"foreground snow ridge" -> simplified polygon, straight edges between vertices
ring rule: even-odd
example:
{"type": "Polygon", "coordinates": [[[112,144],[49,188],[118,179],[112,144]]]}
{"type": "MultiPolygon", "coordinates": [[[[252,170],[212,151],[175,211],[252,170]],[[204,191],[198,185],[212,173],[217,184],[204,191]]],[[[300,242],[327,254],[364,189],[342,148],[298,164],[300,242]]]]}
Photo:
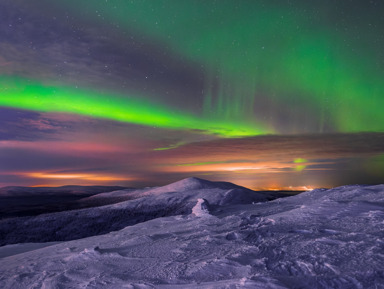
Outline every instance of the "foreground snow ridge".
{"type": "MultiPolygon", "coordinates": [[[[126,192],[130,200],[108,206],[0,221],[0,237],[5,240],[11,240],[6,229],[13,224],[15,229],[32,225],[34,234],[41,239],[55,241],[51,243],[21,243],[0,247],[0,288],[189,288],[384,288],[384,185],[368,186],[347,186],[326,190],[315,190],[297,195],[269,201],[270,196],[251,191],[228,183],[218,183],[197,179],[187,179],[167,186],[126,192]],[[79,236],[78,232],[65,227],[75,224],[79,227],[84,220],[83,230],[107,220],[110,226],[124,218],[139,215],[127,214],[133,210],[146,216],[154,214],[153,218],[108,233],[75,240],[58,242],[54,237],[46,238],[50,224],[59,224],[56,231],[65,230],[79,236]],[[77,219],[77,223],[72,223],[72,214],[77,219]],[[62,218],[62,223],[56,220],[62,218]]],[[[17,234],[31,233],[26,229],[17,234]]],[[[124,191],[118,191],[119,196],[125,195],[124,191]]]]}

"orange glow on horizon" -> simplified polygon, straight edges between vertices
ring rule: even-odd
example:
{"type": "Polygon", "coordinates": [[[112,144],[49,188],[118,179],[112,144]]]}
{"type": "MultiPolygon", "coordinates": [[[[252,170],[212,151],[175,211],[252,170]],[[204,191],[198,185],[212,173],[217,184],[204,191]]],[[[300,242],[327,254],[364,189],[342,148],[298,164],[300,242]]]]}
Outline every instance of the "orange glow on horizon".
{"type": "MultiPolygon", "coordinates": [[[[24,172],[15,174],[20,175],[35,179],[35,184],[31,185],[31,187],[55,187],[67,185],[112,185],[120,185],[114,182],[123,182],[138,181],[139,179],[132,177],[128,177],[120,175],[79,173],[67,173],[43,172],[24,172]]],[[[258,182],[255,178],[244,179],[234,177],[237,175],[226,175],[227,173],[232,174],[232,171],[225,171],[223,177],[224,180],[256,191],[285,191],[289,192],[302,191],[308,191],[321,187],[309,185],[286,186],[276,183],[272,183],[264,182],[261,178],[258,182]],[[262,182],[258,185],[259,181],[262,182]]],[[[157,185],[160,186],[166,185],[169,183],[161,183],[157,185]]],[[[244,176],[241,173],[239,177],[244,176]]]]}
{"type": "Polygon", "coordinates": [[[123,181],[132,180],[132,178],[120,176],[103,175],[91,174],[64,174],[50,173],[35,172],[31,173],[25,173],[26,176],[39,179],[50,179],[63,180],[63,179],[67,180],[76,179],[88,181],[106,182],[117,181],[123,181]]]}
{"type": "Polygon", "coordinates": [[[287,192],[293,191],[291,192],[298,191],[311,191],[315,189],[317,189],[311,186],[287,186],[289,187],[281,186],[271,186],[269,187],[251,187],[250,189],[254,190],[255,191],[289,191],[287,192]]]}

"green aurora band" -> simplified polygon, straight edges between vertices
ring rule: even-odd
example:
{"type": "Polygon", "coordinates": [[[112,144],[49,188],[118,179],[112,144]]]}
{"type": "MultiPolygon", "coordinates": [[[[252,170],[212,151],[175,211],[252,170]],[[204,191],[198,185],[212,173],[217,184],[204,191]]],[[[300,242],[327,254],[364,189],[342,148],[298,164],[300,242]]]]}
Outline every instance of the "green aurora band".
{"type": "MultiPolygon", "coordinates": [[[[263,116],[258,114],[263,103],[267,102],[273,107],[291,107],[293,119],[298,112],[308,119],[317,118],[317,128],[315,132],[322,132],[326,126],[337,132],[384,131],[384,91],[383,70],[377,60],[384,43],[378,36],[380,32],[379,11],[371,10],[355,19],[353,15],[345,16],[346,24],[335,21],[334,9],[338,4],[349,10],[348,3],[335,3],[335,1],[317,1],[316,3],[303,1],[185,1],[181,0],[133,1],[114,0],[102,1],[69,0],[55,5],[65,5],[82,16],[104,23],[116,23],[128,31],[135,31],[193,62],[201,63],[206,69],[206,83],[203,107],[203,113],[221,120],[239,120],[251,122],[263,122],[263,116]],[[353,39],[353,34],[359,34],[360,41],[353,39]],[[96,10],[102,17],[95,16],[96,10]],[[368,26],[375,23],[376,27],[368,26]],[[335,29],[337,23],[340,29],[335,29]]],[[[269,115],[273,118],[278,116],[278,111],[272,109],[269,115]]]]}
{"type": "Polygon", "coordinates": [[[138,99],[140,97],[130,98],[109,94],[105,94],[89,90],[78,89],[67,87],[60,87],[46,86],[30,80],[17,77],[0,77],[0,78],[0,106],[19,108],[43,112],[57,112],[78,114],[98,118],[102,118],[142,125],[151,126],[155,126],[168,129],[182,129],[199,131],[203,133],[214,134],[224,137],[236,137],[254,135],[265,133],[265,130],[258,129],[254,126],[239,123],[219,121],[214,121],[183,113],[138,99]]]}

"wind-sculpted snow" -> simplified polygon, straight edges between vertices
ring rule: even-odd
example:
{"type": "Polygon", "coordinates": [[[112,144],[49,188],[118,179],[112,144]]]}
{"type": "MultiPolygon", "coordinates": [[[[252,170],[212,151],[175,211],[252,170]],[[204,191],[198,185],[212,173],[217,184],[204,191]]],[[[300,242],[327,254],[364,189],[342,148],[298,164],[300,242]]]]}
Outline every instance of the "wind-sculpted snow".
{"type": "Polygon", "coordinates": [[[203,199],[198,199],[196,204],[192,209],[192,214],[198,217],[204,217],[209,216],[209,204],[207,200],[203,199]]]}
{"type": "MultiPolygon", "coordinates": [[[[119,197],[128,200],[116,204],[93,208],[45,214],[29,217],[11,218],[0,220],[0,245],[30,242],[44,242],[72,240],[106,233],[122,229],[127,226],[150,220],[154,218],[185,214],[189,214],[199,198],[206,199],[214,208],[221,206],[265,201],[276,197],[260,193],[229,183],[219,183],[193,178],[190,178],[162,187],[137,190],[129,189],[111,193],[111,198],[119,197]]],[[[101,197],[97,195],[85,200],[87,202],[99,200],[108,203],[106,199],[107,193],[101,197]]]]}
{"type": "MultiPolygon", "coordinates": [[[[8,256],[0,260],[0,288],[202,288],[351,288],[374,289],[384,287],[384,185],[374,186],[349,186],[326,190],[316,190],[285,198],[251,204],[231,204],[213,209],[209,200],[209,210],[203,209],[204,198],[200,192],[194,202],[194,213],[158,218],[103,235],[54,244],[38,249],[40,245],[16,245],[8,245],[8,256]],[[15,250],[14,255],[10,256],[11,250],[15,250]]],[[[172,193],[165,193],[161,199],[169,200],[175,197],[172,193]]],[[[157,194],[146,197],[154,203],[159,201],[157,194]]]]}

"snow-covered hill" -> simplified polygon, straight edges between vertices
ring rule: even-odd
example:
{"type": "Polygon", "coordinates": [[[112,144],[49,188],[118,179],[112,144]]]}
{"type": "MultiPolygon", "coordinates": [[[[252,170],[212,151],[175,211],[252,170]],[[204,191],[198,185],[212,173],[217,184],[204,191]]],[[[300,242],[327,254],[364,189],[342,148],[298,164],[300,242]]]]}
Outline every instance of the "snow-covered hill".
{"type": "MultiPolygon", "coordinates": [[[[59,243],[27,244],[10,245],[0,248],[0,256],[8,256],[0,259],[0,288],[305,288],[384,288],[384,185],[370,186],[348,186],[327,190],[315,190],[290,197],[261,202],[262,195],[249,202],[248,191],[243,191],[243,197],[229,199],[221,205],[218,196],[225,197],[232,188],[206,185],[194,179],[182,181],[165,187],[145,190],[146,196],[117,204],[93,209],[101,221],[108,213],[129,206],[147,213],[147,209],[156,204],[164,208],[164,204],[194,204],[190,209],[179,215],[157,218],[102,235],[59,243]],[[190,187],[184,190],[183,183],[190,187]]],[[[81,224],[87,210],[78,210],[66,214],[80,213],[77,225],[81,224]]],[[[61,214],[53,214],[52,221],[66,216],[61,214]]],[[[49,215],[42,224],[48,225],[49,215]]],[[[65,226],[73,226],[67,222],[65,226]]]]}
{"type": "Polygon", "coordinates": [[[99,200],[108,203],[108,194],[114,201],[117,195],[121,198],[128,200],[114,204],[97,207],[46,214],[29,217],[9,218],[0,220],[0,245],[30,242],[43,242],[71,240],[102,234],[121,229],[127,226],[150,220],[155,218],[183,214],[189,214],[199,198],[203,198],[207,200],[213,209],[227,205],[240,204],[248,204],[254,202],[263,202],[277,197],[279,195],[271,195],[264,193],[259,193],[230,183],[212,182],[195,178],[190,178],[162,187],[137,190],[127,189],[105,194],[93,196],[82,201],[86,202],[99,200]]]}

